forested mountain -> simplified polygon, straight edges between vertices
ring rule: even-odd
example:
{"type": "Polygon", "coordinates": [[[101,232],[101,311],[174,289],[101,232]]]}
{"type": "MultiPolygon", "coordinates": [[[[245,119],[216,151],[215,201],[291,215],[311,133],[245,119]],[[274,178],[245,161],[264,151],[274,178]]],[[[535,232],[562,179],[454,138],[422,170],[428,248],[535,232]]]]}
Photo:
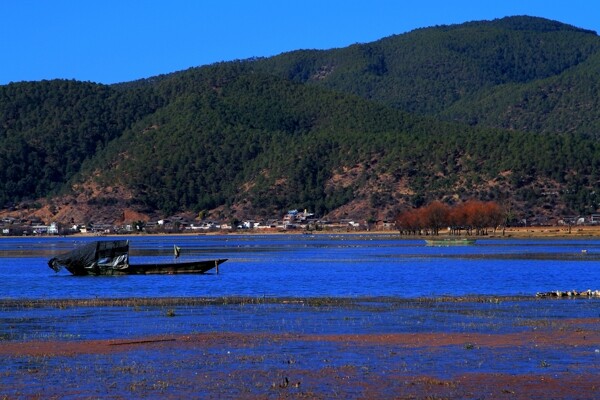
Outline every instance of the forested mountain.
{"type": "Polygon", "coordinates": [[[558,75],[583,62],[600,50],[600,41],[595,33],[544,19],[528,17],[511,17],[488,22],[478,22],[421,29],[366,44],[357,44],[346,48],[324,51],[299,51],[257,61],[258,68],[275,72],[288,79],[320,85],[341,91],[353,93],[409,112],[437,115],[463,98],[506,84],[522,84],[558,75]]]}
{"type": "Polygon", "coordinates": [[[464,121],[473,125],[477,124],[504,128],[547,133],[573,132],[586,133],[596,136],[600,131],[600,53],[595,53],[586,60],[561,74],[523,84],[507,84],[488,89],[458,101],[442,113],[442,117],[464,121]]]}
{"type": "Polygon", "coordinates": [[[595,33],[556,22],[532,17],[513,17],[497,20],[427,28],[365,44],[324,51],[302,50],[270,58],[221,63],[113,86],[71,81],[23,82],[0,86],[0,207],[23,210],[22,202],[46,204],[46,217],[58,219],[120,219],[125,209],[161,217],[187,211],[225,219],[278,216],[290,208],[307,208],[321,216],[373,219],[393,217],[398,211],[437,199],[453,204],[467,199],[496,200],[523,218],[595,212],[600,206],[595,194],[600,188],[600,155],[598,103],[600,40],[595,33]]]}
{"type": "Polygon", "coordinates": [[[56,80],[39,82],[26,82],[0,86],[0,206],[23,199],[47,196],[63,186],[65,182],[79,172],[82,162],[87,158],[92,157],[112,140],[120,136],[131,123],[156,110],[161,104],[160,99],[146,91],[119,92],[107,86],[81,82],[56,80]]]}

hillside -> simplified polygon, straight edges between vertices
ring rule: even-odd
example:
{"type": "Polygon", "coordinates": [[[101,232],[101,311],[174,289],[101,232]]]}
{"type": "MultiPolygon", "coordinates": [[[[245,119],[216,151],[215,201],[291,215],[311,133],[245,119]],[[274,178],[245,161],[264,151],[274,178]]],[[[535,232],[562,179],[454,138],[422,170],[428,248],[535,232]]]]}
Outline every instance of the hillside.
{"type": "MultiPolygon", "coordinates": [[[[146,119],[113,143],[91,168],[98,173],[107,165],[116,165],[109,171],[102,171],[106,183],[118,181],[135,190],[137,202],[147,208],[173,213],[181,207],[197,212],[221,207],[225,217],[277,215],[289,208],[309,208],[322,215],[349,208],[351,216],[381,218],[393,216],[399,207],[415,205],[433,198],[444,198],[449,201],[471,196],[486,199],[523,201],[529,207],[551,205],[556,199],[540,199],[536,192],[556,192],[562,186],[575,193],[590,187],[577,176],[596,179],[597,142],[584,135],[546,135],[472,128],[413,116],[351,95],[344,95],[266,75],[242,72],[221,82],[213,81],[222,74],[220,65],[200,72],[189,72],[189,93],[146,119]],[[136,155],[122,149],[137,149],[136,155]]],[[[577,206],[576,201],[569,201],[568,207],[577,206]]]]}
{"type": "Polygon", "coordinates": [[[222,63],[112,86],[70,81],[23,82],[0,86],[0,206],[21,217],[31,214],[63,222],[109,222],[187,213],[225,220],[278,217],[288,209],[309,209],[321,217],[369,219],[393,218],[399,211],[437,199],[453,204],[468,199],[496,200],[520,218],[549,218],[569,214],[596,212],[600,206],[595,196],[600,182],[600,146],[596,135],[599,118],[596,111],[600,41],[595,33],[540,18],[514,17],[504,19],[422,29],[370,43],[325,51],[298,51],[271,58],[222,63]]]}
{"type": "Polygon", "coordinates": [[[600,53],[596,53],[580,64],[558,75],[519,85],[512,83],[491,88],[460,100],[441,114],[446,118],[464,121],[474,125],[481,125],[546,133],[563,132],[580,132],[595,135],[600,131],[600,100],[598,94],[600,90],[600,53]]]}
{"type": "Polygon", "coordinates": [[[406,34],[389,37],[372,43],[354,45],[346,48],[324,51],[299,51],[256,61],[257,68],[275,72],[288,79],[323,86],[340,91],[356,94],[410,112],[437,116],[463,98],[510,83],[520,85],[558,75],[583,62],[600,50],[600,40],[595,33],[544,19],[528,17],[512,17],[495,20],[419,29],[406,34]]]}
{"type": "Polygon", "coordinates": [[[160,100],[146,92],[139,91],[119,92],[107,86],[73,81],[50,81],[14,83],[0,87],[0,208],[27,198],[34,199],[56,193],[66,181],[79,172],[82,162],[95,154],[112,140],[120,136],[131,123],[156,110],[160,105],[160,100]]]}

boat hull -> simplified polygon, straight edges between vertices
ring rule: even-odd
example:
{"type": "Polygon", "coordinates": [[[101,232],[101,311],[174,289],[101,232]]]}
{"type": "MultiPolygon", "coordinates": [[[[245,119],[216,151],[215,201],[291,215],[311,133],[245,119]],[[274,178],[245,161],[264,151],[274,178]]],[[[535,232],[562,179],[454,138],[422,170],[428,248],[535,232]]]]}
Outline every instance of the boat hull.
{"type": "Polygon", "coordinates": [[[88,271],[90,275],[164,275],[187,274],[203,274],[215,268],[218,270],[218,266],[228,260],[226,259],[219,259],[215,260],[195,261],[186,262],[170,263],[136,264],[132,264],[122,268],[108,268],[103,270],[93,271],[88,271]]]}
{"type": "MultiPolygon", "coordinates": [[[[198,274],[202,274],[214,268],[218,270],[218,266],[228,259],[185,261],[167,263],[129,264],[129,240],[116,240],[112,241],[97,241],[88,243],[79,247],[68,253],[53,258],[48,261],[48,266],[57,272],[63,267],[75,276],[98,275],[147,275],[198,274]]],[[[175,256],[179,257],[179,249],[175,247],[175,256]]]]}

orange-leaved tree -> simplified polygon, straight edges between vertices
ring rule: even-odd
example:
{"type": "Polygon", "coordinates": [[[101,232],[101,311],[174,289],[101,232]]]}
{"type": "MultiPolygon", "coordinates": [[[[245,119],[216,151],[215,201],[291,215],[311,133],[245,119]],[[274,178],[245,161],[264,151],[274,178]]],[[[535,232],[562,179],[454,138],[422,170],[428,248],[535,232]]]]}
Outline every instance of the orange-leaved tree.
{"type": "Polygon", "coordinates": [[[470,200],[451,207],[439,201],[435,201],[422,207],[405,211],[399,214],[396,219],[396,225],[402,234],[427,234],[438,235],[441,229],[448,228],[451,234],[459,235],[463,229],[470,236],[474,230],[476,235],[486,235],[489,227],[495,229],[504,222],[504,214],[501,207],[496,203],[491,201],[487,202],[475,200],[470,200]]]}

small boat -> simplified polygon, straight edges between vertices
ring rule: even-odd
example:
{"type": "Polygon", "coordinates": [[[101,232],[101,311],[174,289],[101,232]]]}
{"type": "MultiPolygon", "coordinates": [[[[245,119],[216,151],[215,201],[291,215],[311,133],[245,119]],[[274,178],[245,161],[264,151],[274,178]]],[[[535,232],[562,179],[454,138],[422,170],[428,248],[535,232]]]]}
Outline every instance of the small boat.
{"type": "Polygon", "coordinates": [[[476,239],[461,238],[439,238],[437,239],[426,239],[425,241],[427,246],[451,246],[472,245],[476,243],[476,239]]]}
{"type": "MultiPolygon", "coordinates": [[[[79,247],[70,252],[48,260],[48,266],[58,273],[63,266],[71,273],[78,276],[91,275],[135,275],[158,274],[202,274],[214,268],[218,270],[218,266],[228,259],[222,259],[165,263],[129,264],[129,240],[115,240],[113,241],[95,241],[79,247]]],[[[175,256],[179,257],[179,248],[175,246],[175,256]]]]}

